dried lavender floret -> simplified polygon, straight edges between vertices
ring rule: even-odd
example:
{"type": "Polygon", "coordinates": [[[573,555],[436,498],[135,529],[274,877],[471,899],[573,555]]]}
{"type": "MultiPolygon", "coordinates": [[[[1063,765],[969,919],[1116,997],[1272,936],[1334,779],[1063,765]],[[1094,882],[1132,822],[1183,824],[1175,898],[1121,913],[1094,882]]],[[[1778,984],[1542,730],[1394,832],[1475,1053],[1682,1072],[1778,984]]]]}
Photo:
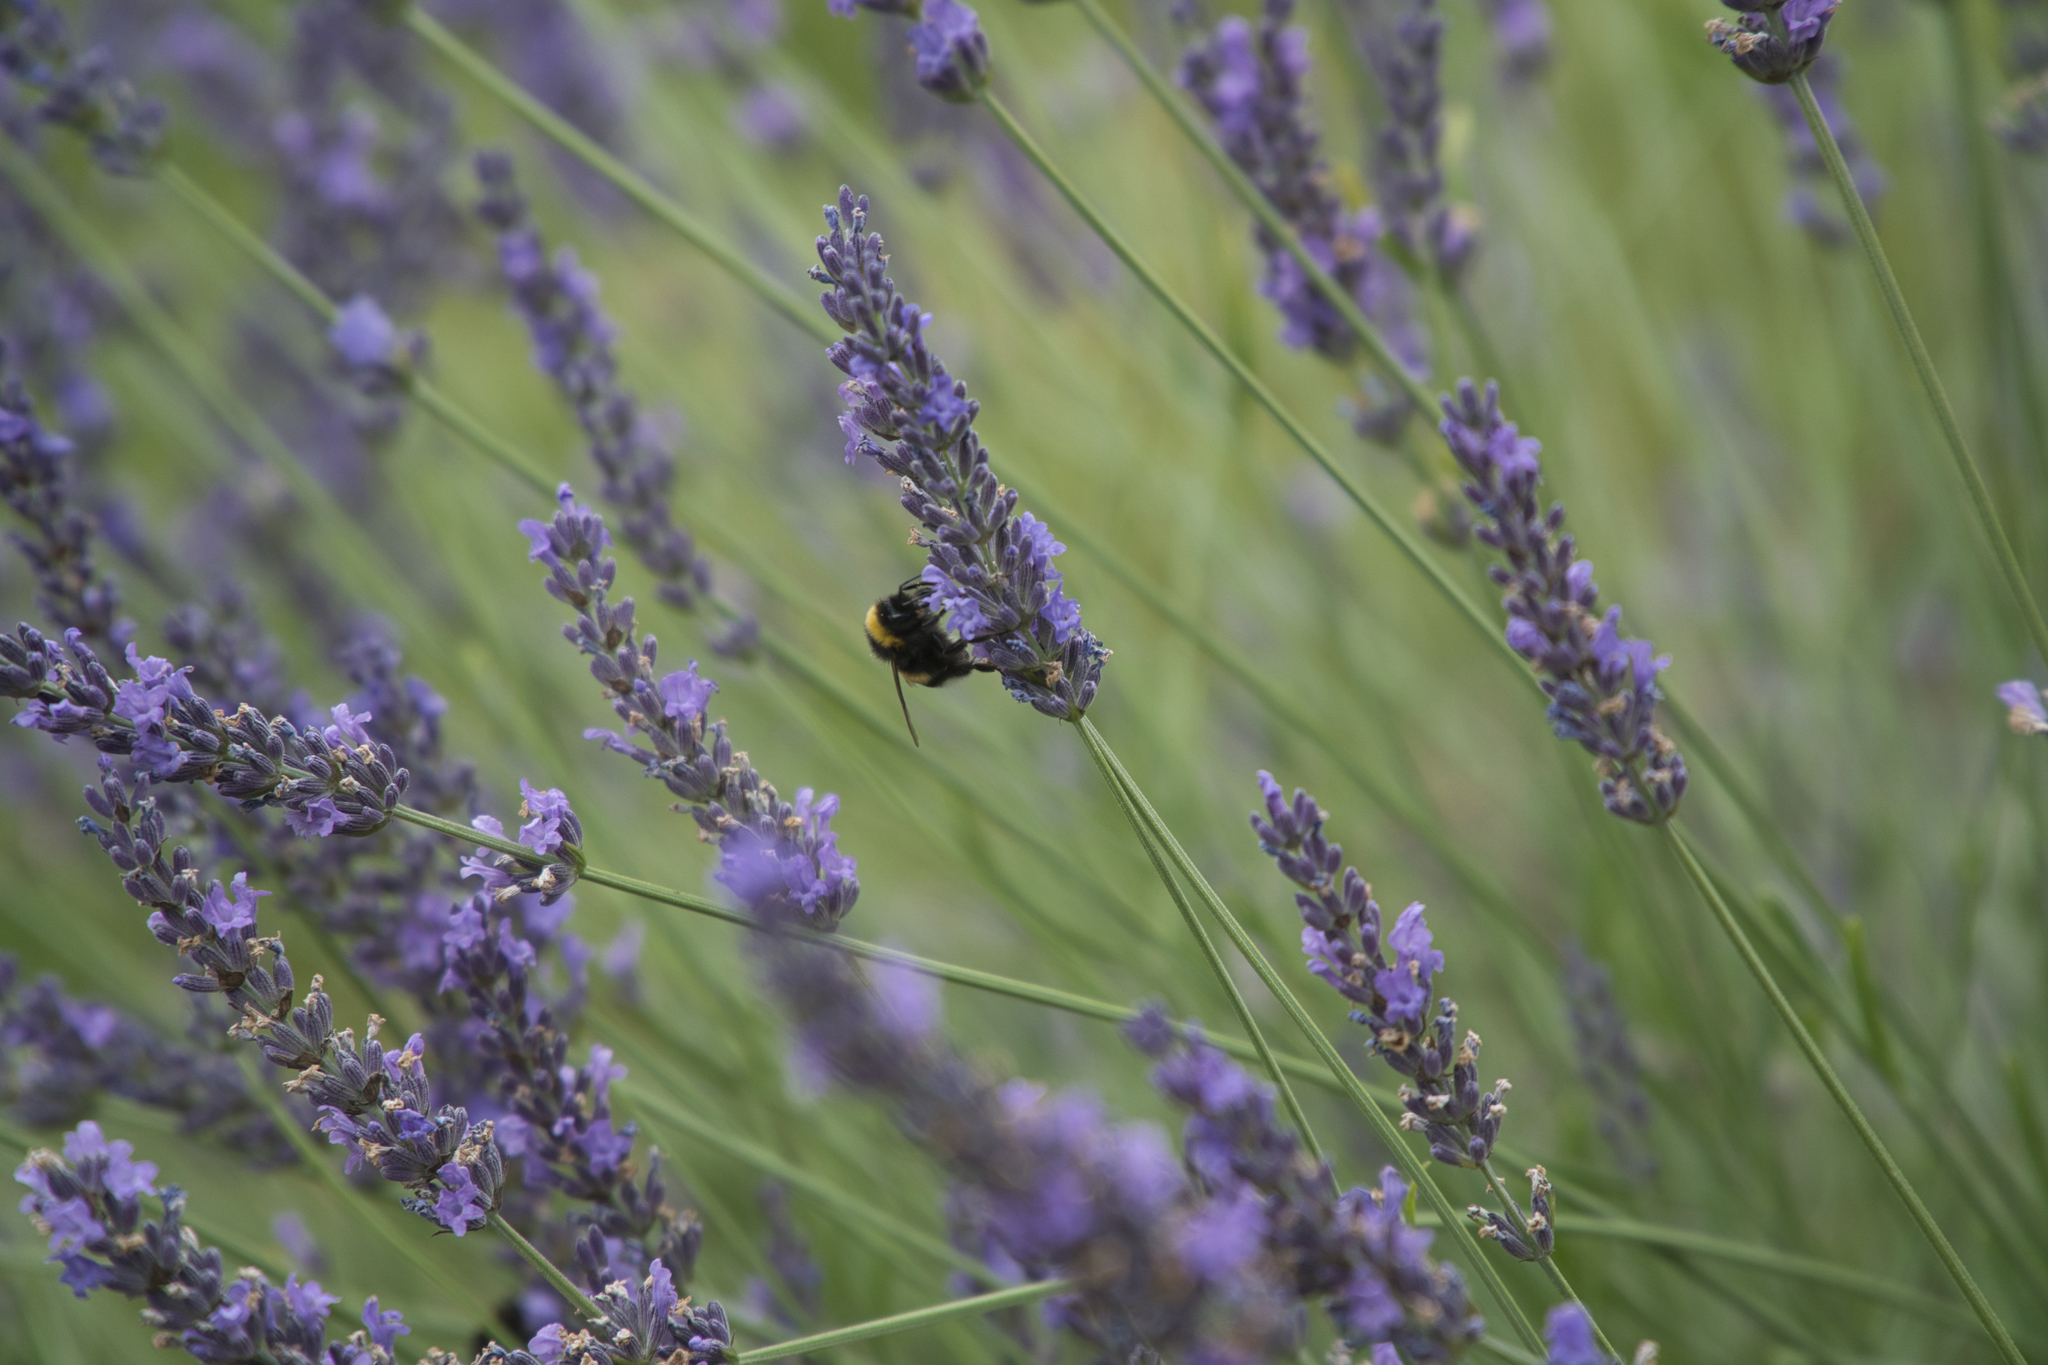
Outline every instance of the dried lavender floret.
{"type": "Polygon", "coordinates": [[[1706,22],[1707,40],[1729,57],[1739,71],[1764,84],[1785,84],[1819,58],[1828,26],[1841,0],[1770,0],[1754,8],[1740,0],[1724,0],[1728,7],[1742,12],[1734,23],[1718,18],[1706,22]]]}
{"type": "Polygon", "coordinates": [[[863,454],[902,479],[902,504],[919,523],[912,540],[929,552],[922,581],[931,585],[930,603],[966,641],[976,661],[997,670],[1013,697],[1056,719],[1079,719],[1093,702],[1108,649],[1081,625],[1081,607],[1065,594],[1062,574],[1052,561],[1066,549],[1032,513],[1017,511],[1018,493],[998,483],[973,424],[981,408],[925,344],[929,316],[897,293],[880,235],[866,232],[868,201],[842,186],[837,205],[824,209],[829,232],[815,241],[820,264],[810,275],[829,289],[820,297],[825,312],[848,334],[828,350],[828,359],[849,378],[839,388],[848,410],[840,417],[849,465],[863,454]]]}
{"type": "Polygon", "coordinates": [[[1523,436],[1500,412],[1497,385],[1489,382],[1483,395],[1470,380],[1462,380],[1454,397],[1444,397],[1441,433],[1467,479],[1463,491],[1483,519],[1474,535],[1503,554],[1507,564],[1492,566],[1489,576],[1505,590],[1506,642],[1535,668],[1550,702],[1547,714],[1559,739],[1575,740],[1594,756],[1605,808],[1621,817],[1649,825],[1676,812],[1688,777],[1682,756],[1655,726],[1655,705],[1662,695],[1656,680],[1671,660],[1656,656],[1649,641],[1621,637],[1618,605],[1599,616],[1591,561],[1575,560],[1575,537],[1563,532],[1564,510],[1560,503],[1543,512],[1535,495],[1541,477],[1540,442],[1523,436]]]}
{"type": "Polygon", "coordinates": [[[813,928],[830,930],[851,910],[860,892],[854,859],[840,851],[830,824],[839,807],[837,796],[800,789],[794,803],[785,801],[728,740],[724,721],[709,721],[706,709],[718,685],[699,674],[694,660],[685,670],[659,674],[654,636],[634,637],[634,604],[630,596],[613,605],[608,596],[617,574],[616,562],[605,553],[611,538],[602,517],[579,503],[566,483],[558,491],[559,508],[551,521],[523,520],[518,528],[530,539],[530,557],[548,567],[547,591],[579,614],[562,633],[591,659],[591,673],[607,691],[627,733],[593,729],[584,734],[639,762],[648,776],[660,780],[685,804],[705,838],[719,843],[721,858],[715,877],[756,913],[775,921],[790,910],[813,928]]]}
{"type": "Polygon", "coordinates": [[[1266,809],[1250,818],[1261,847],[1298,889],[1295,899],[1304,923],[1301,942],[1310,970],[1356,1007],[1349,1017],[1370,1031],[1373,1050],[1403,1079],[1401,1128],[1423,1133],[1436,1160],[1455,1166],[1476,1167],[1489,1160],[1505,1115],[1505,1079],[1482,1094],[1475,1062],[1482,1042],[1473,1031],[1456,1038],[1457,1005],[1446,996],[1431,1011],[1434,976],[1444,969],[1445,955],[1435,947],[1420,902],[1406,907],[1392,929],[1382,932],[1381,914],[1370,887],[1354,866],[1343,865],[1341,846],[1325,837],[1325,815],[1311,795],[1298,788],[1290,802],[1269,772],[1257,774],[1266,809]]]}

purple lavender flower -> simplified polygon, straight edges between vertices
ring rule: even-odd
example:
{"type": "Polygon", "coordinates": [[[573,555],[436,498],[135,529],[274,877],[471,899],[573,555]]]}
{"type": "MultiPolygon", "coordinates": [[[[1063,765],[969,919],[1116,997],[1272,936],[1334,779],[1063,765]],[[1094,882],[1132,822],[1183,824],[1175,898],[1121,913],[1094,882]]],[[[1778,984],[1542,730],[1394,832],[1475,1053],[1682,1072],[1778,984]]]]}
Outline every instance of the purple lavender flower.
{"type": "Polygon", "coordinates": [[[547,591],[579,613],[563,634],[591,659],[591,674],[613,695],[616,714],[650,749],[610,730],[592,729],[584,734],[642,763],[645,772],[683,800],[703,833],[720,845],[719,879],[768,924],[793,918],[816,929],[830,930],[851,910],[859,892],[854,860],[840,851],[830,823],[838,808],[837,797],[800,790],[795,804],[787,803],[728,742],[723,721],[709,722],[705,709],[716,685],[697,674],[695,662],[681,672],[658,673],[655,637],[633,638],[634,602],[629,596],[614,606],[607,600],[618,566],[604,553],[611,539],[602,518],[577,502],[565,483],[558,493],[559,509],[551,522],[522,521],[519,530],[530,538],[530,557],[548,566],[547,591]]]}
{"type": "Polygon", "coordinates": [[[1532,81],[1548,67],[1552,57],[1553,22],[1546,0],[1482,0],[1492,32],[1498,68],[1507,84],[1520,85],[1532,81]]]}
{"type": "Polygon", "coordinates": [[[1504,554],[1508,564],[1490,568],[1490,576],[1505,589],[1508,643],[1537,670],[1551,703],[1547,712],[1558,738],[1577,741],[1594,756],[1604,802],[1612,814],[1651,825],[1675,812],[1686,788],[1687,775],[1682,756],[1656,728],[1657,676],[1670,662],[1654,655],[1649,641],[1620,637],[1620,607],[1599,616],[1591,561],[1575,560],[1575,538],[1561,531],[1565,511],[1560,503],[1544,514],[1537,501],[1540,442],[1524,436],[1501,414],[1496,384],[1489,383],[1483,396],[1470,380],[1463,380],[1455,397],[1444,397],[1442,434],[1467,478],[1464,492],[1485,521],[1474,534],[1504,554]]]}
{"type": "Polygon", "coordinates": [[[1410,905],[1383,937],[1380,910],[1358,869],[1342,864],[1342,848],[1324,835],[1325,815],[1312,797],[1299,788],[1290,802],[1269,772],[1257,774],[1266,809],[1250,818],[1262,849],[1297,888],[1296,901],[1304,923],[1302,944],[1311,971],[1356,1006],[1350,1018],[1371,1030],[1373,1051],[1411,1084],[1401,1087],[1403,1129],[1424,1133],[1434,1157],[1452,1166],[1477,1167],[1489,1159],[1505,1114],[1505,1079],[1482,1095],[1475,1063],[1481,1042],[1474,1032],[1456,1040],[1457,1006],[1446,997],[1430,1017],[1432,980],[1444,968],[1444,954],[1435,948],[1420,903],[1410,905]]]}
{"type": "Polygon", "coordinates": [[[15,80],[41,93],[42,99],[33,112],[38,121],[65,127],[87,139],[97,164],[114,175],[146,174],[158,154],[167,117],[161,101],[140,96],[114,74],[107,52],[97,49],[74,55],[63,15],[45,0],[8,0],[0,6],[0,68],[15,80]]]}
{"type": "MultiPolygon", "coordinates": [[[[1769,102],[1784,131],[1788,158],[1794,181],[1785,198],[1785,215],[1822,246],[1842,247],[1852,240],[1851,227],[1841,212],[1829,206],[1836,193],[1825,161],[1807,125],[1796,95],[1783,85],[1771,85],[1758,92],[1769,102]]],[[[1841,104],[1838,87],[1842,64],[1833,53],[1825,53],[1810,67],[1808,81],[1815,98],[1844,155],[1860,196],[1874,213],[1887,187],[1887,177],[1868,151],[1841,104]]]]}
{"type": "MultiPolygon", "coordinates": [[[[28,561],[38,587],[36,603],[62,629],[78,629],[91,642],[108,646],[129,629],[116,620],[121,599],[116,583],[99,572],[92,558],[93,519],[80,507],[70,440],[42,428],[22,384],[10,375],[0,387],[0,497],[27,525],[29,533],[10,532],[8,538],[28,561]]],[[[0,365],[5,363],[5,348],[0,346],[0,365]]]]}
{"type": "Polygon", "coordinates": [[[2014,732],[2021,735],[2048,734],[2048,709],[2043,703],[2048,694],[2027,680],[2021,679],[2001,684],[1997,689],[1997,698],[2007,706],[2007,723],[2014,732]]]}
{"type": "Polygon", "coordinates": [[[1446,279],[1455,279],[1468,263],[1477,242],[1471,215],[1456,211],[1444,201],[1444,177],[1441,161],[1441,79],[1443,23],[1434,0],[1406,0],[1400,15],[1367,23],[1360,31],[1361,45],[1376,77],[1388,117],[1374,135],[1370,175],[1389,232],[1414,259],[1427,261],[1446,279]]]}
{"type": "Polygon", "coordinates": [[[1746,9],[1743,0],[1724,0],[1730,9],[1743,11],[1734,23],[1718,18],[1706,22],[1708,41],[1729,56],[1739,71],[1764,84],[1784,84],[1812,65],[1821,53],[1826,30],[1841,0],[1770,0],[1760,8],[1746,9]]]}
{"type": "Polygon", "coordinates": [[[764,81],[748,87],[733,108],[730,119],[735,130],[749,142],[775,152],[791,152],[800,147],[808,134],[808,121],[802,100],[794,90],[778,82],[764,81]]]}
{"type": "Polygon", "coordinates": [[[476,157],[476,172],[485,189],[477,214],[498,233],[499,267],[533,339],[535,366],[554,380],[575,411],[602,477],[601,495],[620,512],[621,537],[658,581],[660,597],[671,605],[688,611],[710,590],[710,571],[688,532],[674,522],[669,504],[675,461],[639,408],[635,396],[618,382],[612,345],[616,329],[598,305],[596,278],[581,268],[572,249],[562,247],[550,262],[515,180],[511,160],[504,153],[484,152],[476,157]]]}
{"type": "MultiPolygon", "coordinates": [[[[1293,229],[1306,250],[1352,297],[1414,374],[1427,371],[1426,346],[1410,315],[1411,289],[1405,277],[1376,247],[1387,225],[1376,208],[1347,212],[1331,186],[1332,174],[1318,150],[1319,135],[1307,116],[1304,82],[1309,70],[1306,30],[1287,27],[1294,0],[1266,0],[1256,31],[1237,15],[1225,18],[1207,39],[1188,48],[1175,78],[1213,118],[1223,148],[1293,229]]],[[[1261,223],[1254,234],[1266,264],[1260,291],[1278,307],[1283,317],[1282,340],[1343,364],[1355,357],[1360,341],[1304,274],[1290,252],[1261,223]]],[[[1398,393],[1369,392],[1355,419],[1362,433],[1383,441],[1395,440],[1412,406],[1398,393]]]]}
{"type": "Polygon", "coordinates": [[[815,241],[821,265],[809,273],[828,287],[820,305],[848,335],[832,345],[827,356],[848,378],[839,390],[848,407],[840,419],[849,464],[863,454],[903,480],[902,504],[920,524],[912,539],[930,556],[921,580],[932,587],[931,603],[966,640],[976,661],[997,670],[1012,696],[1059,720],[1079,719],[1093,702],[1108,649],[1081,625],[1080,607],[1066,596],[1054,558],[1066,549],[1034,515],[1017,511],[1018,493],[997,483],[973,423],[981,408],[924,343],[929,317],[896,292],[880,235],[866,233],[868,202],[842,186],[837,206],[824,209],[830,234],[815,241]]]}
{"type": "Polygon", "coordinates": [[[1594,1123],[1613,1151],[1618,1168],[1632,1179],[1646,1180],[1655,1173],[1657,1163],[1647,1144],[1651,1120],[1650,1103],[1642,1088],[1640,1063],[1612,989],[1608,968],[1589,958],[1577,943],[1567,943],[1565,951],[1565,990],[1578,1067],[1597,1103],[1594,1123]]]}
{"type": "Polygon", "coordinates": [[[1426,1254],[1433,1235],[1408,1226],[1400,1213],[1408,1188],[1391,1167],[1382,1170],[1379,1189],[1337,1192],[1327,1165],[1310,1160],[1295,1134],[1277,1125],[1273,1092],[1204,1041],[1198,1029],[1176,1030],[1158,1012],[1147,1010],[1126,1035],[1157,1062],[1152,1079],[1162,1093],[1189,1112],[1182,1137],[1187,1163],[1210,1199],[1191,1224],[1213,1238],[1198,1250],[1197,1259],[1246,1255],[1235,1240],[1252,1237],[1294,1296],[1319,1301],[1349,1350],[1380,1342],[1399,1352],[1398,1361],[1433,1362],[1456,1360],[1480,1337],[1484,1323],[1471,1311],[1459,1273],[1426,1254]]]}
{"type": "Polygon", "coordinates": [[[989,43],[980,28],[975,11],[956,0],[922,0],[920,21],[908,31],[908,42],[914,55],[917,84],[951,103],[973,103],[987,86],[990,64],[989,43]]]}
{"type": "Polygon", "coordinates": [[[331,1343],[326,1340],[326,1320],[338,1298],[292,1274],[280,1288],[252,1268],[226,1278],[220,1251],[202,1245],[182,1223],[187,1196],[175,1185],[154,1189],[155,1165],[133,1161],[130,1143],[109,1140],[89,1121],[65,1135],[63,1155],[39,1148],[15,1171],[15,1179],[30,1190],[20,1208],[50,1240],[49,1260],[63,1264],[62,1280],[82,1299],[97,1288],[148,1301],[141,1315],[161,1345],[178,1345],[203,1363],[303,1360],[311,1365],[395,1365],[391,1343],[408,1329],[395,1311],[378,1312],[373,1297],[363,1312],[366,1329],[331,1343]],[[141,1200],[146,1195],[160,1199],[163,1212],[158,1220],[144,1221],[141,1200]]]}
{"type": "Polygon", "coordinates": [[[1599,1347],[1595,1338],[1591,1319],[1582,1305],[1574,1300],[1557,1304],[1547,1314],[1544,1329],[1544,1338],[1548,1348],[1546,1365],[1609,1365],[1609,1358],[1599,1347]]]}

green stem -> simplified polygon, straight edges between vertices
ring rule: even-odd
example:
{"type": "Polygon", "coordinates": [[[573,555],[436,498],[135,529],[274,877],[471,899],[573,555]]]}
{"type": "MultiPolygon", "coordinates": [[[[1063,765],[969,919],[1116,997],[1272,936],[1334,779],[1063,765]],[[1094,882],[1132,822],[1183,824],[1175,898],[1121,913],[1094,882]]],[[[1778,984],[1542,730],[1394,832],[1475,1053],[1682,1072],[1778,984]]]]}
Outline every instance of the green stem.
{"type": "Polygon", "coordinates": [[[1805,72],[1800,72],[1791,83],[1809,129],[1824,158],[1864,252],[1869,261],[1890,316],[1910,358],[1982,529],[1990,542],[2001,573],[2040,658],[2048,663],[2048,627],[2030,590],[2014,550],[1992,504],[1989,490],[1968,448],[1965,437],[1838,144],[1815,99],[1805,72]]]}
{"type": "Polygon", "coordinates": [[[588,1318],[594,1321],[605,1320],[605,1313],[592,1299],[496,1210],[487,1215],[489,1225],[511,1244],[515,1251],[532,1266],[553,1289],[588,1318]]]}
{"type": "MultiPolygon", "coordinates": [[[[1385,507],[1337,463],[1331,452],[1223,340],[1159,277],[1046,154],[992,91],[981,100],[1002,130],[1145,287],[1281,426],[1302,450],[1325,471],[1398,549],[1512,664],[1517,673],[1535,683],[1525,663],[1507,644],[1504,636],[1425,548],[1410,528],[1385,507]]],[[[1419,400],[1425,413],[1434,409],[1434,400],[1423,390],[1419,400]]],[[[1094,0],[1081,0],[1085,9],[1094,0]]]]}
{"type": "Polygon", "coordinates": [[[1133,829],[1159,877],[1258,1052],[1262,1064],[1273,1079],[1289,1115],[1317,1163],[1326,1159],[1282,1067],[1273,1053],[1223,957],[1167,863],[1163,849],[1154,838],[1120,777],[1097,731],[1084,721],[1080,728],[1089,752],[1133,829]]]}
{"type": "Polygon", "coordinates": [[[841,337],[841,331],[808,302],[783,286],[775,277],[721,240],[719,236],[635,171],[523,89],[418,6],[409,5],[402,22],[448,62],[544,135],[578,158],[650,214],[680,234],[773,309],[827,345],[841,337]]]}
{"type": "MultiPolygon", "coordinates": [[[[1807,1061],[1852,1126],[2004,1358],[2011,1365],[2024,1365],[2024,1359],[2001,1321],[1914,1188],[1827,1059],[1676,826],[1660,816],[1659,827],[1709,909],[1791,1033],[1807,1061]]],[[[1641,788],[1639,777],[1632,769],[1629,777],[1641,788]]]]}
{"type": "Polygon", "coordinates": [[[766,1362],[790,1358],[877,1337],[911,1331],[958,1318],[976,1316],[1037,1302],[1078,1288],[1074,1280],[1060,1279],[1036,1282],[932,1306],[736,1353],[735,1365],[762,1365],[766,1362]]]}
{"type": "Polygon", "coordinates": [[[1091,739],[1153,837],[1168,854],[1179,873],[1195,891],[1270,992],[1281,1003],[1347,1096],[1372,1122],[1387,1149],[1453,1233],[1468,1258],[1472,1274],[1484,1283],[1528,1347],[1541,1350],[1541,1339],[1483,1251],[1471,1229],[1442,1192],[1426,1164],[1418,1158],[1394,1122],[1383,1111],[1238,920],[1218,896],[1088,719],[1077,722],[1091,739]]]}

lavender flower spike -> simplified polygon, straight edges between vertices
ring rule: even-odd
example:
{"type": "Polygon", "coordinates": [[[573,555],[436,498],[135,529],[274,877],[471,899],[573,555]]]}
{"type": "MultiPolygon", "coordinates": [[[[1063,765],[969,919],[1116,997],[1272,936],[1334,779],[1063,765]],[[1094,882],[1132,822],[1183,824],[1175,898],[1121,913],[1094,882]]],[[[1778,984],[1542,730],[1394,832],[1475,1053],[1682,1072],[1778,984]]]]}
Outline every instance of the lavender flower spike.
{"type": "Polygon", "coordinates": [[[1735,0],[1723,0],[1729,8],[1743,11],[1734,23],[1716,17],[1705,24],[1708,41],[1730,57],[1736,67],[1756,81],[1772,85],[1785,84],[1812,65],[1820,55],[1826,31],[1841,0],[1768,0],[1753,9],[1735,0]]]}
{"type": "Polygon", "coordinates": [[[820,301],[826,313],[849,334],[827,351],[831,362],[849,377],[839,390],[848,407],[840,419],[849,463],[862,454],[902,479],[902,504],[920,523],[912,539],[930,554],[922,579],[934,588],[930,602],[968,642],[976,659],[998,671],[1012,696],[1059,720],[1077,720],[1093,702],[1108,649],[1081,625],[1081,608],[1064,594],[1062,575],[1052,560],[1066,549],[1032,513],[1017,511],[1018,493],[997,483],[973,424],[981,408],[924,343],[929,317],[897,294],[880,235],[866,233],[868,201],[842,186],[837,206],[824,209],[830,234],[815,241],[820,264],[809,273],[829,288],[820,301]]]}
{"type": "Polygon", "coordinates": [[[1489,382],[1483,396],[1470,380],[1462,380],[1455,398],[1444,398],[1441,432],[1468,480],[1463,490],[1485,521],[1474,534],[1503,553],[1508,564],[1490,568],[1491,578],[1505,589],[1507,643],[1536,669],[1551,703],[1547,713],[1559,738],[1577,741],[1595,756],[1603,798],[1610,813],[1650,825],[1676,812],[1688,777],[1682,756],[1655,727],[1655,705],[1662,695],[1655,681],[1670,659],[1655,656],[1648,640],[1621,638],[1619,606],[1599,617],[1591,561],[1575,560],[1575,538],[1561,531],[1565,511],[1560,503],[1543,513],[1537,501],[1540,442],[1523,436],[1500,412],[1497,385],[1489,382]]]}
{"type": "Polygon", "coordinates": [[[1393,929],[1383,934],[1380,910],[1358,869],[1342,865],[1342,849],[1323,835],[1325,816],[1313,798],[1298,788],[1290,802],[1269,772],[1257,773],[1266,809],[1250,818],[1261,847],[1299,889],[1295,898],[1304,923],[1302,945],[1311,971],[1357,1007],[1349,1017],[1371,1030],[1373,1051],[1406,1080],[1399,1093],[1406,1110],[1400,1126],[1423,1132],[1436,1159],[1452,1166],[1477,1167],[1489,1159],[1505,1114],[1505,1079],[1482,1095],[1475,1061],[1482,1042],[1474,1032],[1456,1040],[1457,1005],[1446,997],[1430,1017],[1432,978],[1445,967],[1445,955],[1435,948],[1419,902],[1404,909],[1393,929]]]}
{"type": "Polygon", "coordinates": [[[77,55],[72,51],[66,20],[57,7],[44,0],[0,0],[0,68],[15,80],[42,93],[44,99],[33,111],[37,121],[66,127],[88,139],[94,159],[107,172],[121,176],[147,173],[159,152],[167,114],[161,101],[139,96],[113,73],[108,54],[99,47],[77,55]]]}
{"type": "Polygon", "coordinates": [[[203,1363],[300,1361],[312,1365],[395,1365],[394,1338],[410,1331],[396,1311],[379,1311],[373,1297],[362,1314],[366,1329],[330,1343],[326,1338],[326,1321],[337,1298],[293,1274],[280,1288],[249,1267],[228,1278],[219,1250],[202,1245],[182,1221],[187,1196],[174,1184],[155,1189],[156,1165],[133,1160],[129,1142],[109,1139],[89,1120],[65,1135],[62,1154],[45,1149],[31,1151],[14,1178],[30,1190],[20,1206],[49,1240],[49,1260],[63,1264],[62,1280],[81,1299],[97,1288],[147,1301],[142,1320],[157,1332],[157,1345],[178,1345],[203,1363]],[[145,1221],[141,1208],[145,1195],[161,1200],[162,1217],[145,1221]]]}
{"type": "Polygon", "coordinates": [[[1363,33],[1363,48],[1376,76],[1389,118],[1375,133],[1371,172],[1376,195],[1388,217],[1391,234],[1415,259],[1427,259],[1446,279],[1455,279],[1469,261],[1477,240],[1472,216],[1454,210],[1443,201],[1444,179],[1440,155],[1442,90],[1441,85],[1443,23],[1434,0],[1410,0],[1405,13],[1390,24],[1374,24],[1363,33]]]}
{"type": "Polygon", "coordinates": [[[2048,707],[2044,707],[2044,699],[2048,699],[2048,693],[2023,678],[2002,684],[1997,688],[1997,697],[2008,707],[2007,724],[2017,734],[2030,736],[2048,734],[2048,707]]]}
{"type": "Polygon", "coordinates": [[[1552,56],[1553,21],[1545,0],[1483,0],[1482,6],[1487,13],[1493,37],[1498,67],[1508,85],[1521,85],[1536,79],[1549,64],[1552,56]]]}
{"type": "MultiPolygon", "coordinates": [[[[1332,171],[1318,149],[1319,135],[1308,119],[1303,84],[1309,69],[1306,30],[1286,27],[1295,0],[1267,0],[1256,31],[1242,17],[1225,17],[1208,39],[1186,50],[1175,78],[1211,116],[1225,150],[1296,233],[1307,252],[1353,297],[1362,311],[1385,334],[1401,362],[1418,375],[1426,369],[1426,346],[1410,315],[1411,286],[1375,246],[1386,226],[1377,208],[1347,211],[1332,187],[1332,171]]],[[[1343,364],[1355,356],[1360,340],[1317,291],[1286,247],[1261,224],[1254,237],[1266,263],[1260,290],[1282,312],[1282,340],[1343,364]]],[[[1412,409],[1404,395],[1372,394],[1353,420],[1363,436],[1391,443],[1412,409]]]]}
{"type": "Polygon", "coordinates": [[[658,674],[654,636],[634,637],[634,600],[609,601],[618,565],[604,553],[611,540],[602,517],[579,503],[566,483],[558,490],[559,509],[551,521],[523,520],[518,527],[531,541],[530,557],[549,567],[547,591],[579,613],[562,633],[591,659],[591,673],[613,698],[614,710],[641,743],[599,728],[584,734],[633,759],[683,801],[706,838],[720,844],[721,862],[716,877],[757,914],[777,924],[791,916],[815,929],[830,931],[852,909],[859,892],[854,859],[840,851],[830,823],[838,810],[838,797],[801,788],[794,803],[784,801],[727,739],[724,721],[710,722],[706,709],[718,685],[698,674],[695,660],[684,670],[658,674]]]}

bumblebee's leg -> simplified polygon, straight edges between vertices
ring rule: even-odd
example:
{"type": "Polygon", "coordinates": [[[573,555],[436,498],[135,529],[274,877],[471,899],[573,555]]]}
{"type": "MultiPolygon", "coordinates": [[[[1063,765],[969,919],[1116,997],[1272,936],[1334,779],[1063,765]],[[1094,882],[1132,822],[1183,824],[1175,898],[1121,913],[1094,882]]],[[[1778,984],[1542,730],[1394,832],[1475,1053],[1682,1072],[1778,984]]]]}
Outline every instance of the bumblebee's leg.
{"type": "Polygon", "coordinates": [[[892,662],[892,674],[904,718],[915,747],[922,747],[907,707],[907,702],[902,686],[900,668],[892,662]]]}

